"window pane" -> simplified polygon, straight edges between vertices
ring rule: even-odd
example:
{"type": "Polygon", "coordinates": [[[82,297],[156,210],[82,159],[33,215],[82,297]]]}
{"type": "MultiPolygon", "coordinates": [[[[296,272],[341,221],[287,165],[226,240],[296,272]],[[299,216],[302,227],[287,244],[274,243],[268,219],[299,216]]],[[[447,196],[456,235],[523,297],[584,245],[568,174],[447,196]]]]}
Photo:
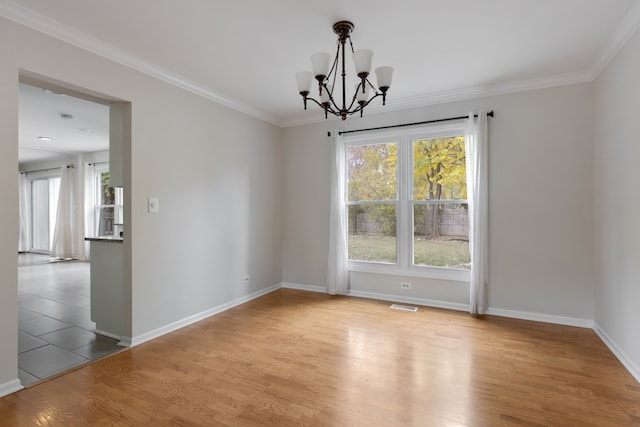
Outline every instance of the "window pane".
{"type": "Polygon", "coordinates": [[[471,265],[468,238],[469,229],[468,214],[468,205],[464,204],[445,203],[414,205],[414,243],[413,264],[419,266],[430,266],[456,268],[470,269],[471,265]]]}
{"type": "Polygon", "coordinates": [[[99,207],[98,236],[108,236],[113,235],[114,231],[114,207],[99,207]]]}
{"type": "Polygon", "coordinates": [[[348,187],[348,201],[369,201],[396,200],[397,194],[397,143],[384,143],[382,144],[353,146],[347,147],[348,187]]]}
{"type": "Polygon", "coordinates": [[[123,213],[123,187],[115,187],[115,200],[114,221],[114,225],[122,225],[124,220],[123,213]]]}
{"type": "Polygon", "coordinates": [[[413,191],[414,200],[437,200],[466,199],[466,173],[465,144],[463,136],[417,140],[413,141],[413,155],[414,163],[413,172],[414,176],[413,191]]]}
{"type": "Polygon", "coordinates": [[[109,186],[109,172],[100,172],[100,205],[111,205],[115,204],[115,193],[114,188],[109,186]]]}
{"type": "Polygon", "coordinates": [[[350,260],[369,261],[392,263],[396,263],[397,259],[396,240],[396,204],[382,204],[380,205],[349,205],[349,233],[348,240],[350,260]]]}

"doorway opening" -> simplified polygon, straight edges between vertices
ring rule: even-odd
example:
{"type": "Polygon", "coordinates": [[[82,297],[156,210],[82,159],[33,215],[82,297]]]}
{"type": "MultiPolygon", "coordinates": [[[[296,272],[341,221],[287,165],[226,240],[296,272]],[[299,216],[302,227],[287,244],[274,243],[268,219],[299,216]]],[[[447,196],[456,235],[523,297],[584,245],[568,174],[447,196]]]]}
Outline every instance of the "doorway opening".
{"type": "Polygon", "coordinates": [[[90,257],[85,237],[93,237],[114,227],[113,208],[110,222],[99,214],[104,208],[98,198],[102,189],[100,179],[109,169],[109,102],[31,77],[21,77],[19,110],[20,230],[18,265],[18,311],[19,315],[18,376],[23,386],[32,384],[93,360],[121,351],[118,340],[96,334],[91,314],[90,257]]]}

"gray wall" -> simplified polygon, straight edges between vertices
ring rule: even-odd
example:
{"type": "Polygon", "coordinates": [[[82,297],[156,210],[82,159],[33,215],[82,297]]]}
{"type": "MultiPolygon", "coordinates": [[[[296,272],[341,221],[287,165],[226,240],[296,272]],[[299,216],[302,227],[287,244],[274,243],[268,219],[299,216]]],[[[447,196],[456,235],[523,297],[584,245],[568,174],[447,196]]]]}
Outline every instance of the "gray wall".
{"type": "Polygon", "coordinates": [[[4,387],[11,387],[17,377],[17,268],[18,204],[17,198],[18,82],[20,72],[33,73],[113,98],[132,102],[132,146],[125,148],[125,198],[127,206],[125,251],[130,258],[125,269],[131,288],[131,318],[129,327],[134,341],[154,336],[181,322],[276,286],[281,282],[281,223],[283,200],[283,171],[282,130],[276,127],[4,19],[0,19],[0,190],[3,199],[0,205],[0,343],[0,395],[4,387]],[[150,195],[160,199],[160,213],[147,214],[147,199],[150,195]],[[242,284],[244,274],[251,274],[250,284],[242,284]]]}
{"type": "Polygon", "coordinates": [[[637,328],[640,323],[640,241],[640,225],[638,221],[640,209],[638,185],[640,181],[640,86],[637,79],[640,74],[640,33],[636,33],[595,81],[595,133],[594,154],[595,177],[594,181],[595,241],[597,270],[595,319],[596,330],[640,382],[640,335],[637,328]]]}
{"type": "MultiPolygon", "coordinates": [[[[490,254],[489,305],[497,313],[558,320],[574,324],[589,325],[593,315],[593,218],[592,85],[587,83],[440,105],[350,119],[346,122],[331,121],[285,129],[286,192],[283,265],[283,281],[294,285],[325,286],[327,266],[330,150],[327,132],[335,127],[344,130],[411,122],[462,115],[479,108],[494,109],[496,116],[490,123],[489,172],[490,225],[489,236],[490,254]]],[[[351,272],[350,290],[360,293],[382,294],[429,300],[443,306],[462,307],[468,304],[468,283],[351,272]],[[400,291],[399,281],[411,281],[411,291],[400,291]]]]}

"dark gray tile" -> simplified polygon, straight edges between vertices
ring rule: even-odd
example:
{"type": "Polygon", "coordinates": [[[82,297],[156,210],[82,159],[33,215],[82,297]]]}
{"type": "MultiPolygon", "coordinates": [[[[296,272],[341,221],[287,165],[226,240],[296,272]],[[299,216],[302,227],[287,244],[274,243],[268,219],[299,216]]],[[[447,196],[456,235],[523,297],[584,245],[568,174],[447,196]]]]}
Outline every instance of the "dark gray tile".
{"type": "Polygon", "coordinates": [[[22,304],[28,301],[38,298],[38,296],[34,294],[20,290],[19,291],[18,296],[18,300],[20,304],[22,304]]]}
{"type": "Polygon", "coordinates": [[[19,316],[19,322],[23,322],[25,321],[34,319],[42,316],[42,314],[27,309],[21,308],[20,307],[18,312],[19,316]]]}
{"type": "Polygon", "coordinates": [[[90,305],[90,297],[88,296],[73,293],[69,292],[64,292],[65,295],[55,300],[58,302],[71,306],[80,307],[85,307],[90,305]]]}
{"type": "Polygon", "coordinates": [[[87,310],[78,307],[70,306],[65,304],[55,303],[57,304],[42,308],[37,310],[38,312],[55,319],[62,320],[62,319],[82,314],[87,310]]]}
{"type": "Polygon", "coordinates": [[[44,346],[49,343],[26,333],[22,331],[18,331],[18,353],[22,353],[37,348],[44,346]]]}
{"type": "Polygon", "coordinates": [[[48,286],[40,286],[40,288],[37,295],[43,298],[49,299],[55,301],[56,301],[60,298],[65,296],[65,293],[61,290],[48,286]]]}
{"type": "Polygon", "coordinates": [[[45,334],[39,336],[39,338],[59,347],[69,350],[73,350],[85,346],[92,344],[96,341],[96,334],[75,326],[45,334]]]}
{"type": "Polygon", "coordinates": [[[113,339],[98,335],[96,341],[89,345],[72,350],[73,352],[86,358],[92,360],[96,360],[124,350],[124,348],[117,345],[118,341],[113,339]]]}
{"type": "Polygon", "coordinates": [[[40,381],[40,378],[36,377],[21,369],[18,369],[18,377],[23,387],[37,382],[40,381]]]}
{"type": "Polygon", "coordinates": [[[59,303],[46,298],[39,297],[32,299],[21,304],[22,307],[33,311],[38,311],[45,308],[57,305],[59,303]]]}
{"type": "Polygon", "coordinates": [[[70,327],[73,325],[45,316],[43,316],[38,318],[29,320],[24,322],[19,322],[19,329],[31,335],[36,336],[59,330],[70,327]]]}
{"type": "Polygon", "coordinates": [[[69,323],[82,328],[93,332],[95,329],[95,322],[92,321],[89,310],[86,310],[84,313],[74,316],[67,318],[61,320],[68,323],[69,323]]]}
{"type": "Polygon", "coordinates": [[[18,367],[30,374],[42,379],[53,375],[79,365],[86,362],[87,359],[71,352],[51,345],[47,345],[18,355],[18,367]]]}
{"type": "Polygon", "coordinates": [[[68,283],[64,285],[64,289],[65,291],[75,293],[75,294],[89,296],[90,288],[89,284],[75,283],[68,283]]]}
{"type": "Polygon", "coordinates": [[[48,257],[44,257],[42,262],[21,266],[18,270],[19,324],[19,347],[20,379],[24,385],[58,373],[88,361],[82,354],[98,359],[120,349],[112,341],[98,342],[93,331],[95,324],[91,322],[89,309],[90,301],[89,264],[67,262],[49,263],[48,257]],[[55,345],[43,340],[41,335],[46,335],[55,345]],[[78,348],[77,354],[70,352],[72,348],[78,348]]]}

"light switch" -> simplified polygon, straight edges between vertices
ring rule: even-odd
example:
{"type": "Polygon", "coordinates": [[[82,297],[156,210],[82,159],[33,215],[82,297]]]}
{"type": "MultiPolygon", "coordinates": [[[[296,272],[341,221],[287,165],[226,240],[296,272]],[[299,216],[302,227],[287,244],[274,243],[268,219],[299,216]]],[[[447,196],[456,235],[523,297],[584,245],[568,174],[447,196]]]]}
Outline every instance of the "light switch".
{"type": "Polygon", "coordinates": [[[148,200],[148,212],[151,213],[155,213],[159,212],[159,202],[158,198],[153,197],[149,197],[148,200]]]}

